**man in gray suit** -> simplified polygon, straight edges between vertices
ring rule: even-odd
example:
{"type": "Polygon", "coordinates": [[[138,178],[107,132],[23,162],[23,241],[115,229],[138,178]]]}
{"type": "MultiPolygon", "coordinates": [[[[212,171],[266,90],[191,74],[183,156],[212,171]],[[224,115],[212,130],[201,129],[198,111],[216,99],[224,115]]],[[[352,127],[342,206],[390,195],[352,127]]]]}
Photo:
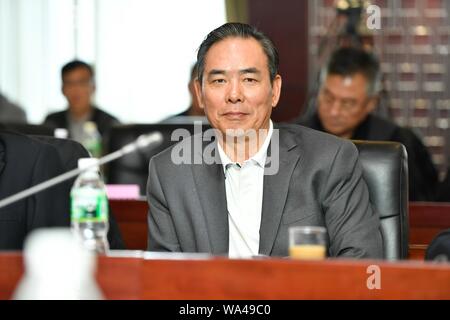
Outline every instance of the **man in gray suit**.
{"type": "Polygon", "coordinates": [[[197,57],[198,75],[196,82],[196,93],[214,130],[212,143],[204,134],[197,134],[166,150],[151,159],[149,167],[148,194],[149,207],[148,224],[149,228],[148,249],[152,251],[203,252],[235,258],[261,255],[288,256],[288,228],[292,226],[325,226],[328,234],[328,254],[333,257],[382,258],[382,249],[379,220],[370,205],[367,187],[363,179],[356,148],[351,142],[296,125],[274,125],[270,119],[272,108],[276,107],[280,96],[282,81],[278,71],[278,54],[272,42],[261,32],[246,24],[228,23],[211,32],[200,46],[197,57]]]}

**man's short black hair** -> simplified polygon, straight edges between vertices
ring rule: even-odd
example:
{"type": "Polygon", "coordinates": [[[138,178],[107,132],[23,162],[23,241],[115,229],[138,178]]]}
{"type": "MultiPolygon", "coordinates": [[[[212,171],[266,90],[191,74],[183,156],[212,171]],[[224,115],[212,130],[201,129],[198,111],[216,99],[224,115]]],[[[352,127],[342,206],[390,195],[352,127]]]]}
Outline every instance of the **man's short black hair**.
{"type": "Polygon", "coordinates": [[[92,66],[85,62],[80,60],[73,60],[64,65],[61,70],[61,76],[63,80],[64,78],[64,76],[68,73],[76,69],[80,68],[84,68],[88,70],[90,74],[92,80],[94,80],[94,71],[92,67],[92,66]]]}
{"type": "Polygon", "coordinates": [[[367,92],[369,96],[373,96],[379,93],[381,84],[381,76],[379,62],[375,55],[361,49],[350,47],[345,47],[337,50],[333,53],[327,65],[322,73],[322,83],[328,75],[336,75],[344,77],[351,76],[360,73],[365,77],[368,83],[367,92]]]}
{"type": "Polygon", "coordinates": [[[251,25],[240,23],[226,23],[209,33],[198,49],[197,59],[198,73],[198,78],[201,83],[202,81],[206,54],[213,45],[227,38],[233,37],[244,38],[252,38],[258,41],[262,47],[268,59],[268,67],[271,81],[273,81],[278,73],[279,61],[279,57],[278,52],[272,41],[263,33],[251,25]]]}

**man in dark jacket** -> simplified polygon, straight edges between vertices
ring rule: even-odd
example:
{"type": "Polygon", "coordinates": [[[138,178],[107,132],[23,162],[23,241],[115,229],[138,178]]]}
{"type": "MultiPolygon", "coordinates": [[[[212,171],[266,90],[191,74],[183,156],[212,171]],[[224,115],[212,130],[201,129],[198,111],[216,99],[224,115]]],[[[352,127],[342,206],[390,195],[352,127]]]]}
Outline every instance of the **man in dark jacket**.
{"type": "Polygon", "coordinates": [[[66,64],[62,69],[61,74],[63,86],[62,91],[68,102],[68,109],[63,111],[50,114],[46,117],[44,124],[54,127],[68,129],[69,133],[69,137],[83,144],[86,139],[86,122],[94,123],[100,135],[104,138],[109,132],[111,127],[120,123],[115,117],[100,109],[92,105],[91,98],[95,91],[94,74],[93,68],[88,64],[82,61],[75,60],[66,64]]]}
{"type": "Polygon", "coordinates": [[[351,48],[343,48],[336,51],[332,56],[328,64],[321,74],[321,86],[318,97],[317,110],[308,116],[300,120],[300,124],[344,138],[359,140],[395,141],[404,144],[408,153],[409,177],[409,196],[411,201],[423,201],[434,200],[436,187],[438,182],[438,175],[427,150],[418,137],[409,129],[400,127],[389,120],[371,114],[377,105],[380,82],[380,76],[379,63],[374,56],[362,50],[351,48]]]}
{"type": "MultiPolygon", "coordinates": [[[[55,149],[49,145],[41,143],[22,135],[12,133],[0,132],[0,198],[2,199],[28,188],[38,183],[46,180],[63,172],[62,164],[55,149]]],[[[37,228],[51,226],[63,226],[65,221],[70,214],[69,210],[69,198],[64,187],[60,185],[49,189],[0,209],[0,250],[22,250],[24,240],[28,233],[37,228]]]]}
{"type": "MultiPolygon", "coordinates": [[[[54,146],[37,139],[19,134],[6,131],[0,127],[0,200],[54,177],[70,169],[74,166],[75,161],[63,161],[61,155],[54,146]]],[[[26,236],[32,231],[39,228],[58,227],[70,227],[70,190],[73,180],[67,181],[0,209],[0,250],[21,250],[26,236]]],[[[111,248],[120,249],[124,247],[116,222],[111,218],[110,223],[111,227],[108,236],[111,248]]],[[[74,158],[88,156],[85,150],[80,154],[79,149],[66,145],[60,150],[74,158]]],[[[75,142],[67,141],[74,144],[75,142]]]]}

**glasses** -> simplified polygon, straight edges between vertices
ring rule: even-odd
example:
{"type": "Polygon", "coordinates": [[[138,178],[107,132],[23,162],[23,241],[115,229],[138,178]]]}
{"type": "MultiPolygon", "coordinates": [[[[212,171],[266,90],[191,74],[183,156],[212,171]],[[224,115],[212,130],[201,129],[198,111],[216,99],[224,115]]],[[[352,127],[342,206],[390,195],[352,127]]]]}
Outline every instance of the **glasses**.
{"type": "Polygon", "coordinates": [[[364,99],[363,103],[360,103],[357,99],[349,98],[343,98],[341,99],[336,97],[329,92],[325,91],[321,91],[320,95],[320,99],[323,105],[328,109],[338,103],[340,110],[345,113],[352,113],[358,110],[362,107],[366,106],[370,99],[368,98],[364,99]]]}

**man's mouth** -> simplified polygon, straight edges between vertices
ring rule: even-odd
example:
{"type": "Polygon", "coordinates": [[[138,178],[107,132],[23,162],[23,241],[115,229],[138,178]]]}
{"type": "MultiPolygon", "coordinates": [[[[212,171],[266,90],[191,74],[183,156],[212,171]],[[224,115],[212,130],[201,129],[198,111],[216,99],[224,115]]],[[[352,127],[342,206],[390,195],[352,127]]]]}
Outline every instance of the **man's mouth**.
{"type": "Polygon", "coordinates": [[[243,118],[249,114],[242,112],[227,112],[222,115],[228,119],[235,120],[239,120],[243,118]]]}

